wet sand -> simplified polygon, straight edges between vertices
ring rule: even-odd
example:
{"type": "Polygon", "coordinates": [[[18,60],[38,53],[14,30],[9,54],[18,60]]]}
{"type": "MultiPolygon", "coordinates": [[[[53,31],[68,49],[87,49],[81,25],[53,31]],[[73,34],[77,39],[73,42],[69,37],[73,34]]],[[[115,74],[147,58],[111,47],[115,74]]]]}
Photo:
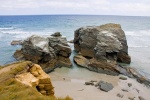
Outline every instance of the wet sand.
{"type": "Polygon", "coordinates": [[[145,85],[139,83],[134,79],[127,78],[127,80],[121,80],[120,81],[119,76],[111,76],[103,74],[96,73],[91,71],[89,71],[86,69],[72,69],[66,68],[62,67],[64,68],[59,68],[55,69],[55,71],[49,74],[51,78],[53,86],[54,86],[55,94],[58,97],[63,97],[67,96],[67,95],[71,97],[75,100],[130,100],[127,98],[131,97],[131,98],[135,97],[135,99],[133,100],[139,100],[139,98],[137,97],[142,96],[146,100],[150,100],[150,95],[149,97],[150,92],[150,88],[149,90],[145,85]],[[112,90],[108,92],[101,91],[100,89],[97,89],[97,87],[89,85],[90,86],[84,85],[85,82],[93,80],[99,81],[102,80],[110,83],[114,86],[113,90],[112,90]],[[117,95],[118,93],[124,96],[123,97],[123,98],[118,97],[117,95]],[[129,88],[128,83],[132,83],[132,86],[130,87],[129,88]],[[123,88],[129,92],[122,91],[123,88]]]}

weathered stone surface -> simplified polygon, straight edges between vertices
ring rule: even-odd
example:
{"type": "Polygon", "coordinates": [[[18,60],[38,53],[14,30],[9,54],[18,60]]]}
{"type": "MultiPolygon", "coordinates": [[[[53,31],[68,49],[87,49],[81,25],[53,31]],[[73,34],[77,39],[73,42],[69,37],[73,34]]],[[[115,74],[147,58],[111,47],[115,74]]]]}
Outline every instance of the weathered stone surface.
{"type": "Polygon", "coordinates": [[[81,55],[84,56],[90,57],[94,57],[98,59],[109,60],[118,60],[118,61],[126,63],[127,62],[129,63],[131,59],[130,58],[128,54],[128,48],[126,39],[124,31],[122,30],[120,25],[118,24],[105,24],[107,25],[98,26],[84,27],[80,28],[75,31],[74,44],[75,44],[74,47],[77,52],[81,52],[81,55]],[[124,58],[121,57],[123,56],[124,58]],[[129,61],[126,61],[127,60],[129,61]]]}
{"type": "Polygon", "coordinates": [[[40,64],[43,69],[45,72],[49,72],[53,70],[54,68],[64,66],[70,67],[72,65],[70,60],[69,57],[71,53],[71,49],[69,45],[68,46],[67,41],[65,37],[62,37],[58,36],[58,33],[55,33],[56,36],[44,37],[34,35],[23,41],[22,45],[22,49],[21,50],[17,50],[14,54],[14,56],[17,60],[21,60],[23,59],[32,61],[32,62],[40,64]]]}
{"type": "Polygon", "coordinates": [[[124,31],[122,30],[120,25],[118,24],[108,24],[100,26],[82,27],[80,28],[75,31],[74,38],[74,47],[75,51],[79,52],[81,54],[74,57],[74,61],[79,65],[87,68],[94,71],[111,75],[126,74],[126,70],[123,68],[117,65],[117,61],[119,61],[125,63],[130,63],[131,60],[129,55],[128,54],[128,48],[126,39],[124,31]]]}
{"type": "Polygon", "coordinates": [[[77,53],[78,51],[78,55],[74,56],[74,61],[76,64],[86,68],[92,71],[99,72],[97,73],[102,73],[110,75],[117,75],[122,74],[131,78],[136,78],[138,82],[143,83],[147,85],[150,85],[150,79],[147,78],[138,71],[133,68],[127,67],[122,67],[122,66],[117,64],[117,62],[120,62],[129,64],[131,61],[131,59],[129,55],[128,54],[128,47],[124,31],[122,30],[120,25],[118,24],[106,24],[104,25],[98,26],[94,26],[82,27],[76,30],[74,34],[74,48],[77,53]]]}
{"type": "Polygon", "coordinates": [[[37,89],[41,94],[45,95],[49,95],[54,96],[54,87],[52,85],[49,75],[46,74],[39,65],[35,64],[30,64],[32,65],[28,65],[27,70],[27,71],[17,75],[15,77],[16,80],[22,83],[30,86],[37,89]]]}
{"type": "Polygon", "coordinates": [[[113,89],[114,88],[112,84],[111,83],[103,82],[105,81],[101,81],[99,82],[98,82],[96,86],[98,86],[99,89],[104,91],[107,92],[113,89]]]}

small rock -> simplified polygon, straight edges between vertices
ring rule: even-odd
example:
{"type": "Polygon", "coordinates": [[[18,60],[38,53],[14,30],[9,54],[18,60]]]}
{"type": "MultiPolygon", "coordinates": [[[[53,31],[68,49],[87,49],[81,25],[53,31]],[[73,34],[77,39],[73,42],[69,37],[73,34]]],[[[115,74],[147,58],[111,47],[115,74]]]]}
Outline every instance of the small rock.
{"type": "Polygon", "coordinates": [[[70,43],[74,43],[74,40],[69,40],[71,41],[67,41],[70,43]]]}
{"type": "Polygon", "coordinates": [[[132,83],[128,83],[128,86],[131,87],[132,85],[132,83]]]}
{"type": "Polygon", "coordinates": [[[83,91],[85,89],[80,89],[82,90],[77,90],[79,91],[83,91]]]}
{"type": "Polygon", "coordinates": [[[122,80],[127,80],[127,78],[122,76],[118,78],[122,80]]]}
{"type": "Polygon", "coordinates": [[[65,80],[65,78],[62,79],[65,80]]]}
{"type": "Polygon", "coordinates": [[[128,97],[129,100],[134,100],[135,97],[128,97]]]}
{"type": "Polygon", "coordinates": [[[116,95],[121,98],[123,98],[124,95],[123,95],[119,93],[116,95]]]}
{"type": "Polygon", "coordinates": [[[21,45],[22,43],[22,41],[20,40],[13,40],[11,43],[11,45],[21,45]]]}
{"type": "Polygon", "coordinates": [[[126,89],[122,89],[122,91],[127,92],[129,91],[126,89]]]}
{"type": "Polygon", "coordinates": [[[146,100],[141,96],[139,96],[139,99],[142,100],[146,100]]]}
{"type": "Polygon", "coordinates": [[[100,81],[98,84],[100,90],[102,90],[106,92],[107,92],[113,89],[113,85],[111,83],[103,82],[105,81],[100,81]]]}
{"type": "Polygon", "coordinates": [[[55,32],[55,33],[50,36],[58,37],[62,36],[60,32],[55,32]]]}
{"type": "Polygon", "coordinates": [[[133,88],[139,93],[140,90],[133,88]]]}
{"type": "Polygon", "coordinates": [[[92,80],[89,82],[98,82],[96,80],[92,80]]]}
{"type": "Polygon", "coordinates": [[[85,85],[94,85],[94,83],[92,82],[85,82],[85,85]]]}

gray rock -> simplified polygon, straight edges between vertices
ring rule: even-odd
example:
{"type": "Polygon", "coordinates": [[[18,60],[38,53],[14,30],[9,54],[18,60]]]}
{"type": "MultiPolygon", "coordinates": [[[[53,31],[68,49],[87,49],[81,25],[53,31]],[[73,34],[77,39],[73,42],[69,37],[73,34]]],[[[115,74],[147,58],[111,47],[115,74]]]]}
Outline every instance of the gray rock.
{"type": "Polygon", "coordinates": [[[142,100],[146,100],[141,96],[139,96],[139,99],[142,100]]]}
{"type": "Polygon", "coordinates": [[[75,31],[74,44],[75,50],[78,52],[82,52],[80,53],[84,56],[91,57],[96,57],[97,59],[110,60],[117,60],[121,62],[130,63],[131,60],[128,54],[128,48],[126,39],[124,31],[122,30],[120,25],[118,24],[107,24],[99,26],[82,27],[80,28],[75,31]],[[122,58],[123,57],[125,58],[122,58]]]}
{"type": "Polygon", "coordinates": [[[122,91],[127,92],[129,91],[126,89],[122,89],[122,91]]]}
{"type": "Polygon", "coordinates": [[[136,98],[134,97],[128,97],[129,100],[134,100],[136,98]]]}
{"type": "MultiPolygon", "coordinates": [[[[74,62],[80,66],[84,67],[90,70],[90,71],[94,71],[100,73],[109,74],[107,75],[112,75],[116,76],[117,75],[122,74],[131,78],[136,78],[138,82],[142,83],[146,85],[150,85],[150,79],[147,78],[138,71],[136,69],[129,67],[122,67],[122,66],[117,64],[118,60],[120,62],[129,64],[131,61],[131,59],[129,55],[128,54],[128,47],[124,31],[122,30],[120,25],[118,24],[107,24],[99,26],[94,26],[82,27],[76,30],[74,34],[74,47],[76,52],[78,52],[78,55],[74,56],[74,62]]],[[[126,78],[123,78],[121,79],[126,80],[126,78]]]]}
{"type": "Polygon", "coordinates": [[[100,83],[99,81],[97,85],[99,89],[104,91],[107,92],[113,89],[114,88],[112,84],[111,83],[103,82],[105,81],[100,81],[100,83]]]}
{"type": "Polygon", "coordinates": [[[122,76],[118,78],[122,80],[127,80],[127,78],[122,76]]]}
{"type": "Polygon", "coordinates": [[[131,87],[132,85],[132,83],[128,83],[128,86],[131,87]]]}
{"type": "Polygon", "coordinates": [[[85,82],[85,85],[94,85],[94,83],[92,82],[85,82]]]}
{"type": "Polygon", "coordinates": [[[74,57],[74,61],[80,66],[88,68],[90,70],[95,71],[100,73],[104,73],[110,75],[118,75],[121,73],[126,74],[126,70],[117,65],[117,61],[123,62],[126,63],[130,63],[131,60],[129,55],[128,54],[128,48],[126,39],[124,31],[122,30],[120,25],[118,24],[105,24],[107,25],[82,27],[76,30],[74,36],[74,45],[75,51],[79,52],[81,54],[74,57]],[[82,63],[81,61],[82,59],[82,63]]]}
{"type": "Polygon", "coordinates": [[[116,95],[121,98],[123,98],[124,95],[123,95],[119,93],[116,95]]]}
{"type": "Polygon", "coordinates": [[[17,50],[14,54],[14,57],[18,60],[24,59],[27,60],[32,61],[32,62],[40,64],[43,69],[45,72],[49,72],[53,70],[54,68],[63,66],[67,66],[67,67],[71,66],[71,62],[69,58],[71,54],[71,49],[67,42],[66,38],[62,37],[43,37],[34,35],[30,37],[23,41],[21,50],[17,50]]]}
{"type": "Polygon", "coordinates": [[[58,37],[62,36],[60,32],[55,32],[55,33],[50,36],[58,37]]]}

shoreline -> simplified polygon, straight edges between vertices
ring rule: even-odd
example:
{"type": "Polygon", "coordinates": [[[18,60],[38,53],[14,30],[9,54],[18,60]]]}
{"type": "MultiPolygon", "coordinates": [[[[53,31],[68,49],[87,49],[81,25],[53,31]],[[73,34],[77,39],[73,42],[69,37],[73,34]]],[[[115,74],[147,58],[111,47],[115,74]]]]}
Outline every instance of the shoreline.
{"type": "Polygon", "coordinates": [[[92,73],[93,75],[86,77],[80,77],[79,79],[78,75],[72,76],[70,75],[69,77],[68,73],[63,73],[65,74],[60,73],[60,70],[65,70],[65,68],[61,67],[63,68],[58,68],[53,72],[49,73],[53,86],[54,86],[55,94],[58,97],[64,97],[68,95],[74,99],[75,100],[97,100],[101,99],[104,100],[108,100],[113,98],[113,100],[128,100],[129,97],[132,98],[136,97],[135,98],[134,100],[139,100],[139,96],[143,97],[145,100],[149,100],[150,98],[148,94],[150,91],[150,89],[148,88],[143,84],[138,83],[135,79],[132,79],[127,77],[126,76],[127,80],[120,80],[119,77],[124,75],[114,76],[112,76],[89,71],[87,69],[83,69],[87,71],[87,75],[88,73],[92,73]],[[95,80],[99,82],[100,80],[111,83],[114,87],[113,89],[108,92],[105,92],[99,89],[97,89],[97,87],[89,85],[85,85],[85,81],[86,82],[91,80],[95,80]],[[121,98],[116,95],[119,94],[124,96],[121,98]],[[132,85],[130,88],[127,83],[131,83],[132,85]],[[128,91],[129,92],[123,91],[121,90],[124,89],[128,91]]]}

